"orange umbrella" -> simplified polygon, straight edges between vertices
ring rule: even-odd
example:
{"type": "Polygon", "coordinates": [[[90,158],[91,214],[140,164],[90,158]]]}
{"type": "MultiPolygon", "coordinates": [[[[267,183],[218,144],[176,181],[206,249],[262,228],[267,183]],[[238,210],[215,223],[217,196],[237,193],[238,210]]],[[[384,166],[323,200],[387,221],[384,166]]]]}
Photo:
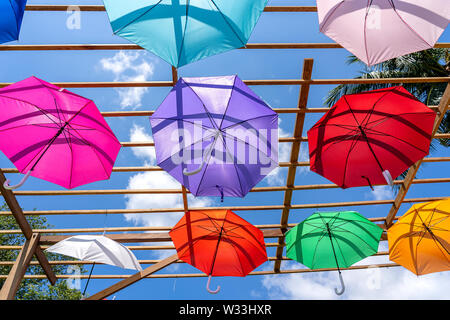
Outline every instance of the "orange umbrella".
{"type": "Polygon", "coordinates": [[[389,252],[390,260],[403,266],[417,275],[421,275],[450,270],[450,198],[445,200],[416,204],[409,209],[387,232],[389,245],[389,252]]]}
{"type": "Polygon", "coordinates": [[[207,211],[189,211],[183,217],[173,228],[169,233],[172,239],[180,259],[209,275],[207,288],[210,293],[217,293],[220,287],[215,291],[209,290],[209,284],[212,276],[245,276],[267,260],[267,254],[262,231],[229,210],[209,210],[207,211]]]}

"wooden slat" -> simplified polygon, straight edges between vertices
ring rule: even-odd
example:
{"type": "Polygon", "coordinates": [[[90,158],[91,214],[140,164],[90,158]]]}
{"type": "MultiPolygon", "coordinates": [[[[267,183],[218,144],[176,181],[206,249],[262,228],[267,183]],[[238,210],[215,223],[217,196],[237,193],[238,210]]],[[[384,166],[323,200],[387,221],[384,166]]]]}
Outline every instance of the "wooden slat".
{"type": "Polygon", "coordinates": [[[178,256],[179,255],[175,254],[163,260],[158,263],[146,268],[146,269],[131,276],[129,276],[124,280],[105,289],[87,298],[87,300],[101,300],[131,285],[144,278],[149,276],[154,273],[170,265],[178,260],[178,256]]]}
{"type": "MultiPolygon", "coordinates": [[[[68,9],[75,8],[80,11],[85,12],[104,12],[106,8],[102,5],[38,5],[30,4],[26,6],[26,11],[52,11],[56,12],[59,11],[68,11],[68,9]]],[[[317,7],[313,6],[266,6],[263,12],[317,12],[317,7]]]]}
{"type": "MultiPolygon", "coordinates": [[[[313,270],[304,268],[306,269],[296,269],[282,270],[278,273],[276,273],[272,270],[268,271],[255,271],[248,274],[248,276],[259,276],[287,274],[310,273],[333,272],[338,270],[335,268],[317,269],[313,270]]],[[[186,274],[151,274],[141,278],[133,282],[134,283],[144,278],[153,279],[185,278],[198,278],[207,277],[207,275],[200,273],[190,273],[186,274]]],[[[399,267],[400,265],[393,263],[381,263],[383,264],[359,265],[355,265],[348,268],[342,268],[339,270],[343,271],[360,270],[369,269],[386,268],[399,267]]],[[[132,282],[128,275],[92,275],[90,279],[125,279],[129,281],[126,282],[132,282]]],[[[24,276],[25,279],[42,279],[42,276],[36,275],[24,276]]],[[[70,279],[71,275],[57,275],[58,279],[70,279]]],[[[87,279],[88,275],[81,275],[80,279],[87,279]]],[[[109,291],[102,294],[110,295],[114,293],[109,291]]],[[[99,294],[95,299],[101,299],[99,294]]],[[[116,292],[120,290],[120,288],[115,291],[116,292]]]]}
{"type": "MultiPolygon", "coordinates": [[[[172,240],[168,232],[154,232],[150,233],[135,233],[113,234],[105,234],[105,236],[115,241],[122,243],[134,243],[157,242],[171,242],[172,240]]],[[[51,235],[47,236],[41,236],[40,241],[40,245],[52,245],[56,243],[71,237],[71,235],[51,235]]],[[[278,237],[283,235],[280,229],[266,229],[262,231],[265,238],[273,238],[278,237]]]]}
{"type": "MultiPolygon", "coordinates": [[[[160,171],[164,171],[160,167],[154,166],[141,166],[137,167],[115,167],[111,170],[114,172],[119,172],[123,173],[130,172],[139,172],[160,171]]],[[[423,159],[423,162],[431,163],[440,162],[450,162],[450,157],[428,157],[423,159]]],[[[293,163],[285,162],[278,163],[280,167],[287,167],[296,166],[305,167],[310,165],[309,161],[304,161],[302,162],[297,162],[293,163]]],[[[0,168],[5,173],[12,173],[16,174],[20,172],[15,168],[0,168]]]]}
{"type": "MultiPolygon", "coordinates": [[[[98,209],[76,210],[59,210],[23,211],[24,215],[28,215],[32,216],[37,215],[68,215],[117,214],[137,214],[160,213],[177,213],[184,212],[184,208],[149,208],[145,209],[98,209]]],[[[370,200],[366,201],[355,201],[341,202],[306,204],[295,204],[290,206],[290,210],[299,209],[324,208],[343,207],[393,204],[395,200],[370,200]]],[[[277,210],[281,210],[285,207],[282,205],[266,205],[264,206],[234,206],[212,207],[191,207],[190,210],[221,210],[244,211],[256,211],[254,212],[277,210]]],[[[402,201],[406,203],[411,203],[433,201],[445,199],[450,196],[438,196],[434,197],[415,198],[405,199],[402,201]]],[[[6,211],[0,212],[0,216],[5,215],[11,215],[11,212],[6,211]]]]}
{"type": "MultiPolygon", "coordinates": [[[[282,227],[282,230],[286,231],[287,227],[293,192],[292,187],[294,186],[296,173],[296,166],[291,166],[288,171],[286,186],[292,189],[286,190],[284,197],[282,214],[280,223],[282,227]]],[[[308,83],[301,86],[299,97],[298,106],[298,110],[306,110],[308,99],[310,86],[308,83]]],[[[305,119],[305,113],[298,113],[296,117],[293,138],[298,138],[302,136],[305,119]]],[[[303,65],[302,80],[310,80],[312,77],[314,59],[305,59],[303,65]]],[[[299,157],[301,144],[300,140],[292,143],[290,158],[291,163],[297,162],[299,157]]],[[[274,265],[274,271],[277,272],[280,270],[281,262],[277,260],[274,265]]],[[[276,254],[278,258],[282,256],[284,248],[278,247],[276,254]]],[[[279,238],[279,243],[284,243],[284,236],[279,238]]]]}
{"type": "MultiPolygon", "coordinates": [[[[409,77],[407,78],[388,78],[366,79],[314,79],[309,80],[301,79],[275,79],[253,80],[243,80],[248,86],[260,86],[277,85],[282,86],[289,85],[328,85],[351,84],[387,84],[422,83],[437,83],[450,82],[450,77],[409,77]]],[[[114,81],[110,82],[53,82],[54,85],[63,88],[125,88],[148,87],[172,87],[172,81],[147,81],[125,82],[114,81]]],[[[12,84],[13,83],[0,83],[0,88],[2,88],[12,84]]]]}
{"type": "Polygon", "coordinates": [[[30,263],[30,262],[38,247],[39,240],[40,238],[40,234],[32,234],[31,238],[25,241],[25,243],[22,249],[16,259],[12,267],[8,276],[1,289],[0,294],[0,300],[14,300],[16,294],[22,280],[30,263]]]}
{"type": "MultiPolygon", "coordinates": [[[[94,51],[115,50],[113,51],[122,50],[146,50],[135,44],[44,44],[40,45],[36,44],[30,44],[28,45],[4,45],[0,46],[0,51],[9,51],[13,52],[18,51],[94,51]]],[[[247,43],[246,47],[236,48],[239,50],[271,50],[275,49],[279,50],[288,49],[342,49],[342,46],[333,42],[328,43],[247,43]]],[[[450,48],[450,43],[437,43],[433,48],[450,48]]]]}
{"type": "MultiPolygon", "coordinates": [[[[15,219],[20,228],[21,229],[26,240],[31,240],[33,234],[32,229],[25,217],[24,213],[12,191],[4,188],[4,184],[6,180],[4,174],[0,168],[0,191],[4,198],[6,203],[10,209],[10,213],[15,219]]],[[[36,256],[48,279],[52,285],[56,282],[56,278],[50,266],[46,257],[39,246],[32,252],[34,252],[36,256]]]]}
{"type": "MultiPolygon", "coordinates": [[[[184,191],[177,189],[118,189],[114,190],[44,190],[40,191],[30,190],[24,190],[14,191],[15,196],[68,196],[91,195],[116,195],[139,194],[182,194],[184,191]]],[[[258,187],[253,188],[250,192],[277,192],[286,191],[290,189],[294,191],[307,190],[313,190],[336,189],[340,188],[340,186],[333,184],[314,184],[312,185],[298,185],[290,187],[286,186],[258,187]]],[[[411,184],[420,184],[443,183],[450,182],[450,178],[430,178],[428,179],[414,179],[411,184]]],[[[403,184],[404,180],[395,180],[393,185],[398,185],[403,184]]],[[[190,193],[187,189],[186,194],[190,193]]],[[[374,186],[379,186],[375,184],[374,186]]]]}
{"type": "MultiPolygon", "coordinates": [[[[408,173],[400,187],[394,202],[386,218],[386,226],[389,228],[392,224],[396,215],[399,210],[410,187],[423,161],[424,160],[418,160],[413,166],[409,168],[408,173]]],[[[441,99],[438,109],[433,129],[432,136],[435,135],[441,123],[444,118],[446,113],[449,109],[450,97],[450,84],[449,82],[441,99]]]]}

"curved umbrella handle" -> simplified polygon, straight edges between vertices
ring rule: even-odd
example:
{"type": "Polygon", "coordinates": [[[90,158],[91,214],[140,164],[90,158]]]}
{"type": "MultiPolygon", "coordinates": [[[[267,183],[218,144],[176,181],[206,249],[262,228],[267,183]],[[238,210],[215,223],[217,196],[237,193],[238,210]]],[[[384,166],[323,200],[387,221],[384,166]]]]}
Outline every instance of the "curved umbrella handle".
{"type": "Polygon", "coordinates": [[[10,183],[11,181],[8,179],[4,182],[3,187],[8,190],[14,190],[22,186],[26,181],[29,177],[31,173],[31,170],[29,170],[19,183],[15,185],[11,186],[10,183]]]}
{"type": "Polygon", "coordinates": [[[183,173],[184,175],[189,176],[194,175],[200,172],[203,168],[205,164],[205,162],[203,159],[201,166],[198,168],[192,171],[188,171],[186,167],[183,171],[183,173]]]}
{"type": "Polygon", "coordinates": [[[189,172],[186,168],[183,170],[183,174],[187,176],[190,176],[198,173],[202,170],[211,154],[213,150],[215,144],[217,140],[221,133],[219,131],[214,135],[214,139],[213,141],[210,145],[209,148],[204,155],[202,162],[202,163],[199,168],[189,172]]]}
{"type": "Polygon", "coordinates": [[[215,291],[213,291],[209,288],[210,286],[210,284],[212,276],[211,274],[208,278],[208,281],[206,287],[207,291],[211,294],[216,294],[220,291],[221,287],[219,285],[215,291]]]}
{"type": "Polygon", "coordinates": [[[342,287],[341,290],[337,290],[339,289],[335,288],[335,293],[338,295],[342,295],[345,291],[345,286],[341,273],[339,273],[339,277],[341,284],[342,287]]]}

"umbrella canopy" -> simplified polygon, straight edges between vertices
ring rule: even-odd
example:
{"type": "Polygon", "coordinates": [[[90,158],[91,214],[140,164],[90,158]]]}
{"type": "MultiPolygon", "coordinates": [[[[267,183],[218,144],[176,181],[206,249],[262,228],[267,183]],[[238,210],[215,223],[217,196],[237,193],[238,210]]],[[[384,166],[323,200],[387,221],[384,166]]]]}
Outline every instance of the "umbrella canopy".
{"type": "Polygon", "coordinates": [[[426,156],[429,152],[433,127],[436,114],[402,87],[393,87],[356,94],[344,95],[308,132],[308,136],[311,170],[323,176],[343,188],[381,184],[393,183],[392,179],[397,177],[417,161],[426,156]]]}
{"type": "Polygon", "coordinates": [[[368,65],[371,66],[393,58],[427,49],[433,48],[450,21],[450,8],[447,0],[372,0],[368,1],[354,0],[317,0],[317,3],[320,31],[341,45],[368,65]]]}
{"type": "Polygon", "coordinates": [[[145,1],[137,0],[104,0],[105,7],[109,17],[114,33],[152,52],[174,66],[179,67],[195,61],[233,49],[245,46],[268,0],[149,0],[145,1]]]}
{"type": "Polygon", "coordinates": [[[150,119],[156,150],[157,164],[197,196],[222,196],[243,197],[263,178],[278,166],[278,115],[236,76],[224,76],[226,77],[181,78],[150,119]]]}
{"type": "Polygon", "coordinates": [[[189,211],[183,217],[172,229],[169,233],[177,251],[179,259],[195,267],[210,276],[245,276],[267,260],[267,255],[262,231],[229,210],[212,210],[208,211],[189,211]]]}
{"type": "Polygon", "coordinates": [[[444,200],[415,204],[391,227],[387,231],[389,247],[389,254],[390,260],[403,266],[417,275],[421,275],[450,270],[450,199],[444,200]]]}
{"type": "Polygon", "coordinates": [[[142,269],[134,254],[127,248],[121,244],[104,236],[88,235],[78,235],[65,239],[46,249],[46,251],[67,256],[86,261],[116,266],[125,269],[133,269],[138,271],[142,271],[142,269]]]}
{"type": "Polygon", "coordinates": [[[21,173],[26,173],[38,178],[54,183],[69,189],[95,181],[109,179],[116,158],[121,146],[117,139],[95,105],[92,101],[46,82],[35,77],[32,77],[6,87],[0,90],[0,149],[14,164],[21,173]]]}
{"type": "Polygon", "coordinates": [[[27,0],[6,0],[4,1],[0,1],[0,43],[3,43],[11,41],[18,40],[23,17],[24,12],[27,0]]]}
{"type": "MultiPolygon", "coordinates": [[[[379,243],[383,230],[379,227],[358,213],[353,211],[343,211],[341,212],[316,212],[287,232],[285,239],[287,257],[299,262],[312,269],[334,268],[338,269],[341,281],[343,285],[340,268],[347,268],[359,261],[378,252],[379,243]]],[[[343,291],[338,293],[342,295],[343,291]]]]}

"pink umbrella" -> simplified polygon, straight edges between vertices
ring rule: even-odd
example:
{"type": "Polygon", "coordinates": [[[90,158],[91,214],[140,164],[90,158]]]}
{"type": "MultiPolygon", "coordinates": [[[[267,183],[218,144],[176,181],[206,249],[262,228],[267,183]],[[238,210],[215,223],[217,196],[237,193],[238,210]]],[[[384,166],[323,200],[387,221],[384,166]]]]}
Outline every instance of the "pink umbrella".
{"type": "Polygon", "coordinates": [[[365,63],[370,66],[407,54],[433,48],[442,33],[449,23],[450,17],[449,0],[322,0],[317,0],[318,13],[320,26],[320,31],[341,45],[365,63]]]}
{"type": "Polygon", "coordinates": [[[24,80],[0,89],[0,149],[14,164],[20,172],[26,174],[23,180],[16,186],[9,186],[9,179],[5,184],[5,188],[12,189],[20,187],[30,175],[59,185],[69,189],[85,184],[101,180],[109,179],[113,166],[121,145],[93,102],[87,99],[34,77],[24,80]]]}

